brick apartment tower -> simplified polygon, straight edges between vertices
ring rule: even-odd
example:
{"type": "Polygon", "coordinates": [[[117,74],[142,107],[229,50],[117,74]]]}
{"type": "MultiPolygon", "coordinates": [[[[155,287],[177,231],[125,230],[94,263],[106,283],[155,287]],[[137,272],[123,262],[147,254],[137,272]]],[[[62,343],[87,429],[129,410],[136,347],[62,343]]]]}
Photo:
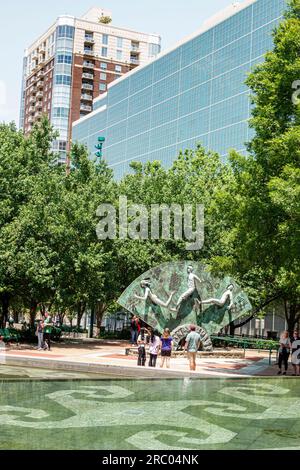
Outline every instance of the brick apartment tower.
{"type": "Polygon", "coordinates": [[[111,18],[111,12],[103,9],[94,7],[80,18],[68,16],[60,16],[55,23],[26,50],[23,62],[23,73],[20,118],[20,127],[24,129],[25,134],[29,134],[35,122],[39,121],[43,115],[47,115],[53,125],[59,132],[58,140],[53,143],[54,148],[59,154],[59,163],[65,163],[69,146],[70,134],[73,122],[93,111],[93,100],[101,94],[106,93],[108,84],[138,66],[146,63],[160,52],[161,46],[161,39],[159,35],[142,33],[114,26],[110,23],[102,23],[107,18],[111,18]]]}

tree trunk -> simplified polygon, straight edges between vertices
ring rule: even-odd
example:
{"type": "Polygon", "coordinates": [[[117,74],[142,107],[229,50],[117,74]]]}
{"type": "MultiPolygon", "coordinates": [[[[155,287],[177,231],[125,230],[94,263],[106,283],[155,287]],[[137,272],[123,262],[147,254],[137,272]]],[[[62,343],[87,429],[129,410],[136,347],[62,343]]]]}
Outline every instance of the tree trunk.
{"type": "Polygon", "coordinates": [[[294,331],[300,318],[300,315],[298,314],[299,310],[299,305],[296,304],[291,302],[286,301],[284,302],[285,310],[285,315],[288,327],[288,330],[291,337],[292,337],[294,331]]]}
{"type": "Polygon", "coordinates": [[[101,331],[101,327],[103,316],[107,307],[108,306],[104,303],[98,303],[96,310],[96,332],[97,336],[100,336],[101,331]]]}
{"type": "Polygon", "coordinates": [[[31,298],[30,307],[30,326],[33,327],[34,327],[34,323],[36,318],[37,310],[38,306],[38,302],[36,300],[32,299],[31,298]]]}
{"type": "Polygon", "coordinates": [[[62,311],[58,313],[60,323],[62,324],[60,325],[63,325],[65,316],[66,316],[66,312],[64,311],[62,311]]]}
{"type": "Polygon", "coordinates": [[[86,307],[86,303],[84,302],[80,302],[77,307],[77,327],[80,328],[82,318],[85,312],[86,307]]]}
{"type": "Polygon", "coordinates": [[[4,292],[1,297],[2,310],[0,318],[0,326],[1,328],[5,328],[6,324],[7,320],[8,322],[9,306],[9,301],[10,299],[9,294],[4,292]]]}
{"type": "Polygon", "coordinates": [[[13,313],[14,323],[17,323],[18,325],[19,321],[19,310],[15,309],[14,308],[13,313]]]}
{"type": "Polygon", "coordinates": [[[235,330],[236,328],[234,322],[231,322],[229,326],[229,332],[230,336],[234,336],[235,334],[235,330]]]}
{"type": "Polygon", "coordinates": [[[40,308],[43,318],[45,316],[46,310],[46,306],[44,304],[40,304],[40,308]]]}

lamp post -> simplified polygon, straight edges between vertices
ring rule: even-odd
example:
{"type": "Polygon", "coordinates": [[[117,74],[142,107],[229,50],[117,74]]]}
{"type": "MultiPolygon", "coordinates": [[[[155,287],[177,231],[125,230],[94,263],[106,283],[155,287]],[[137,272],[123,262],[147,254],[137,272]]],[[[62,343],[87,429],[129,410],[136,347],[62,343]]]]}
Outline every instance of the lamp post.
{"type": "Polygon", "coordinates": [[[93,331],[95,318],[96,307],[96,305],[98,309],[98,304],[101,300],[102,299],[97,299],[96,301],[92,303],[91,310],[90,323],[89,338],[92,339],[94,334],[94,329],[93,331]]]}

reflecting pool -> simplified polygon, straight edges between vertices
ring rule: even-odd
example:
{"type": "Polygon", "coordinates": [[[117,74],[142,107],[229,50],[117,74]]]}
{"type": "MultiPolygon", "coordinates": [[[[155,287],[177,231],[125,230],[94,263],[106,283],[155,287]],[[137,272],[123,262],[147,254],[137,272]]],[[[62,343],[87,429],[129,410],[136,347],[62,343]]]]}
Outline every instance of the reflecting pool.
{"type": "MultiPolygon", "coordinates": [[[[32,378],[2,378],[6,375],[0,370],[1,393],[0,398],[0,449],[45,449],[136,450],[233,449],[265,449],[300,448],[300,382],[297,378],[245,379],[145,379],[139,380],[111,378],[82,378],[82,374],[55,377],[56,372],[52,373],[52,381],[48,377],[32,378]]],[[[10,368],[10,376],[13,376],[14,368],[10,368]]]]}

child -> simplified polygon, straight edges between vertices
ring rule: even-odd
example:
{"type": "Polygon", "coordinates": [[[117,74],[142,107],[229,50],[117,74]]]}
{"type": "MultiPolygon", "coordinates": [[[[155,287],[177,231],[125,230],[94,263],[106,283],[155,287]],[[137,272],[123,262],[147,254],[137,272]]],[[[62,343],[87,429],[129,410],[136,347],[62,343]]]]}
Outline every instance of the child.
{"type": "Polygon", "coordinates": [[[150,353],[149,367],[154,367],[155,369],[160,346],[160,339],[158,335],[152,330],[151,329],[150,333],[149,353],[150,353]]]}

